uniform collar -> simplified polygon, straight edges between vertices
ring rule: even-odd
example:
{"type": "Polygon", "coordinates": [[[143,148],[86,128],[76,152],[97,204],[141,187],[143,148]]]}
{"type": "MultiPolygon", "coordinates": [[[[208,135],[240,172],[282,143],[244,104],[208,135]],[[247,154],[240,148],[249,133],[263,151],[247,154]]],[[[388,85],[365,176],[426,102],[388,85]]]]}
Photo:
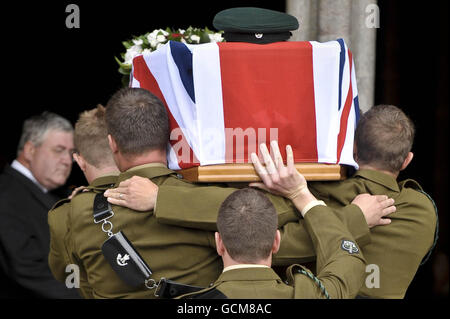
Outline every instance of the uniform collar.
{"type": "Polygon", "coordinates": [[[226,271],[221,274],[217,280],[217,282],[232,281],[243,281],[266,280],[273,280],[282,281],[279,276],[275,273],[273,269],[268,267],[253,267],[249,268],[243,268],[233,269],[226,271]]]}
{"type": "Polygon", "coordinates": [[[396,192],[400,192],[400,189],[396,179],[393,177],[387,174],[374,170],[365,169],[361,169],[356,172],[354,176],[359,176],[368,180],[370,180],[381,185],[390,189],[396,192]]]}
{"type": "Polygon", "coordinates": [[[167,166],[161,163],[151,163],[147,164],[141,165],[128,169],[127,171],[120,173],[116,181],[116,186],[121,182],[136,175],[137,176],[145,177],[151,179],[156,177],[169,175],[171,174],[175,174],[175,172],[167,168],[167,166]]]}
{"type": "Polygon", "coordinates": [[[107,174],[109,175],[104,175],[97,178],[93,180],[90,184],[90,185],[95,187],[102,186],[110,184],[114,185],[116,183],[118,176],[119,175],[107,174]]]}
{"type": "Polygon", "coordinates": [[[224,272],[235,269],[252,268],[271,268],[265,265],[251,264],[238,264],[236,265],[232,265],[224,268],[223,271],[224,272]]]}

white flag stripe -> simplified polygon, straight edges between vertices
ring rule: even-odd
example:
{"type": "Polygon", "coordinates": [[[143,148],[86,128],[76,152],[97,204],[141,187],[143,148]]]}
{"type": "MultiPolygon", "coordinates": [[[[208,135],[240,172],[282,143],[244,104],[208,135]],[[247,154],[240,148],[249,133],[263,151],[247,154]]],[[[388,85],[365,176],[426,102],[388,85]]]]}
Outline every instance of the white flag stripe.
{"type": "Polygon", "coordinates": [[[193,51],[193,75],[196,104],[199,142],[200,147],[198,156],[201,165],[220,164],[225,162],[226,148],[223,105],[219,48],[216,43],[208,43],[203,45],[197,45],[193,51]]]}
{"type": "MultiPolygon", "coordinates": [[[[354,134],[356,127],[356,109],[355,111],[356,106],[354,100],[357,95],[357,87],[355,67],[354,61],[352,58],[352,69],[351,73],[352,89],[352,103],[350,112],[348,116],[347,123],[347,127],[346,136],[343,149],[342,150],[341,156],[339,164],[351,165],[358,169],[358,165],[355,161],[353,156],[354,138],[354,134]]],[[[349,59],[348,53],[347,58],[349,59]]]]}
{"type": "Polygon", "coordinates": [[[187,92],[181,79],[179,70],[174,60],[170,51],[170,45],[166,45],[166,50],[167,62],[170,79],[172,86],[171,90],[176,102],[173,106],[177,108],[177,112],[181,119],[175,118],[184,135],[188,140],[190,146],[195,151],[199,150],[199,145],[197,126],[197,119],[196,108],[194,103],[187,92]]]}
{"type": "MultiPolygon", "coordinates": [[[[173,66],[174,62],[171,56],[170,48],[169,44],[165,44],[159,49],[150,53],[145,53],[143,56],[147,66],[156,80],[170,111],[183,133],[189,146],[195,151],[198,144],[195,140],[195,136],[189,131],[189,127],[195,124],[195,114],[192,113],[196,110],[191,105],[186,108],[186,104],[192,103],[189,96],[186,92],[180,78],[177,68],[173,66]],[[176,70],[176,74],[172,73],[176,70]]],[[[169,167],[174,167],[178,166],[178,160],[172,162],[172,158],[169,158],[169,167]]]]}
{"type": "Polygon", "coordinates": [[[178,163],[178,160],[174,150],[171,144],[169,143],[168,142],[167,148],[166,155],[167,153],[168,168],[174,170],[179,170],[181,169],[178,163]]]}
{"type": "Polygon", "coordinates": [[[314,97],[315,101],[316,126],[318,159],[318,163],[336,163],[337,159],[337,138],[339,131],[339,115],[338,106],[339,84],[339,62],[340,46],[337,41],[333,41],[322,43],[311,41],[313,56],[314,97]]]}

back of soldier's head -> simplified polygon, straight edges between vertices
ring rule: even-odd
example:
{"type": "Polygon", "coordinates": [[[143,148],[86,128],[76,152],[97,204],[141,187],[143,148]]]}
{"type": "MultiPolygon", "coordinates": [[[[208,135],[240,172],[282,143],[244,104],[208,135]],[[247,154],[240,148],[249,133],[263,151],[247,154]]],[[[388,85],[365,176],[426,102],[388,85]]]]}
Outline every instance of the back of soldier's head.
{"type": "Polygon", "coordinates": [[[139,155],[145,152],[153,150],[165,150],[169,139],[169,125],[168,116],[165,107],[159,99],[147,90],[136,88],[123,88],[114,94],[107,103],[106,110],[106,120],[108,131],[116,142],[119,149],[123,154],[134,155],[139,155]]]}
{"type": "Polygon", "coordinates": [[[274,207],[270,200],[260,191],[249,188],[234,191],[222,204],[219,210],[217,221],[217,227],[223,242],[230,256],[236,261],[242,263],[256,263],[269,257],[274,241],[277,228],[277,215],[274,207]]]}
{"type": "Polygon", "coordinates": [[[402,110],[392,105],[379,105],[373,107],[361,116],[355,134],[356,151],[358,164],[366,164],[381,170],[385,170],[395,173],[400,171],[403,163],[412,147],[415,133],[414,125],[402,110]]]}
{"type": "Polygon", "coordinates": [[[99,105],[95,108],[81,113],[78,120],[75,125],[74,138],[74,142],[76,150],[89,164],[99,169],[102,168],[115,165],[111,150],[110,149],[107,136],[108,136],[105,119],[105,107],[99,105]]]}

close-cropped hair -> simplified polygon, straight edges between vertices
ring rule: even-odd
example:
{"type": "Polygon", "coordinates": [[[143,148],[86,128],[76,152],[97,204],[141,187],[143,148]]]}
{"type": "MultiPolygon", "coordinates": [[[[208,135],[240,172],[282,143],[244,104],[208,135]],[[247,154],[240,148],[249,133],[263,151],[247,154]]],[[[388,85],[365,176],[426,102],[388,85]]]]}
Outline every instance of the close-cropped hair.
{"type": "Polygon", "coordinates": [[[25,120],[23,125],[22,132],[19,142],[17,150],[17,156],[23,149],[25,144],[29,141],[38,148],[43,142],[47,133],[51,130],[68,132],[71,133],[73,132],[73,127],[71,123],[66,119],[61,116],[49,111],[45,111],[39,115],[35,115],[25,120]]]}
{"type": "Polygon", "coordinates": [[[217,227],[223,242],[230,256],[236,261],[243,263],[256,263],[269,257],[272,249],[276,233],[278,220],[276,211],[271,201],[260,191],[250,188],[246,188],[235,191],[227,197],[220,207],[217,220],[217,227]]]}
{"type": "Polygon", "coordinates": [[[75,125],[74,136],[74,144],[77,152],[91,165],[98,168],[114,165],[114,160],[108,141],[107,135],[108,135],[105,118],[105,107],[99,104],[96,108],[82,112],[80,115],[78,120],[75,125]]]}
{"type": "Polygon", "coordinates": [[[356,151],[358,163],[370,165],[378,169],[384,170],[395,173],[399,172],[405,159],[412,148],[415,132],[414,124],[411,120],[402,110],[395,106],[391,105],[377,105],[362,115],[356,129],[355,135],[356,151]]]}
{"type": "Polygon", "coordinates": [[[106,106],[106,120],[108,132],[115,140],[120,151],[125,154],[138,155],[151,150],[165,150],[169,139],[169,122],[166,110],[162,102],[155,96],[147,90],[139,88],[122,88],[111,97],[106,106]]]}

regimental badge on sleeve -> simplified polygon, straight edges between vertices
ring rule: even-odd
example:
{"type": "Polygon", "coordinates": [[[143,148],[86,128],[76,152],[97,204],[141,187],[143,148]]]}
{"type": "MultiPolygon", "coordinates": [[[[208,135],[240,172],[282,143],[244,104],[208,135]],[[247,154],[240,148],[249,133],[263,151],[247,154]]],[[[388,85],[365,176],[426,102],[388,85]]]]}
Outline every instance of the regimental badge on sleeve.
{"type": "Polygon", "coordinates": [[[357,246],[353,241],[347,240],[343,240],[342,239],[341,248],[346,251],[350,254],[356,253],[355,254],[359,252],[359,248],[357,246]]]}

